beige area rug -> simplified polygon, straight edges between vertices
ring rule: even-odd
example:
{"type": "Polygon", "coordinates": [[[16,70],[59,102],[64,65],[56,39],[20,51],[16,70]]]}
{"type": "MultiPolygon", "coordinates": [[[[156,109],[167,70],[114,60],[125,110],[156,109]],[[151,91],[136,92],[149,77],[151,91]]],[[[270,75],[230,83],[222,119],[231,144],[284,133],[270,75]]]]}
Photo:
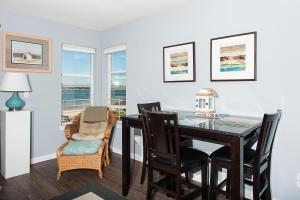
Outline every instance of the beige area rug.
{"type": "Polygon", "coordinates": [[[85,194],[73,199],[74,200],[105,200],[92,192],[89,192],[85,194]]]}
{"type": "Polygon", "coordinates": [[[82,187],[66,193],[57,197],[56,197],[51,200],[127,200],[126,198],[121,195],[114,192],[104,186],[100,184],[95,182],[92,182],[82,187]]]}

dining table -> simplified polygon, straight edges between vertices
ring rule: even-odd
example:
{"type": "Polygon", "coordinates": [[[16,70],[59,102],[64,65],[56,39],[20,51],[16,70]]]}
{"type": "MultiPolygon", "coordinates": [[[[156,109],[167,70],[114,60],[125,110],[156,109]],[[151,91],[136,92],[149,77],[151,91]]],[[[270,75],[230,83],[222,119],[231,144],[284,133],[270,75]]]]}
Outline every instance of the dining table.
{"type": "MultiPolygon", "coordinates": [[[[169,110],[164,112],[176,112],[178,116],[178,126],[180,133],[180,137],[203,141],[218,144],[230,146],[231,152],[231,172],[230,177],[231,199],[244,199],[244,170],[243,166],[244,160],[244,146],[248,144],[253,138],[257,137],[258,131],[261,127],[262,119],[256,117],[242,116],[223,114],[219,114],[213,117],[199,116],[196,112],[190,111],[169,110]]],[[[127,115],[122,118],[122,193],[125,197],[128,193],[130,188],[131,169],[130,162],[131,137],[130,128],[143,129],[143,123],[142,116],[138,114],[130,114],[132,115],[127,115]]],[[[200,149],[206,149],[203,145],[200,149]]]]}

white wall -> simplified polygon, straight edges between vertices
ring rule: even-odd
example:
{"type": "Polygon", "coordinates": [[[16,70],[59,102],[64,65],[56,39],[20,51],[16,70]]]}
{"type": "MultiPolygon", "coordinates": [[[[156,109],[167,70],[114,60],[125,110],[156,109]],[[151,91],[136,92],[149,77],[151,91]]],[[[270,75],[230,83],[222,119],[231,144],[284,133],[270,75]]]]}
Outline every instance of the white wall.
{"type": "MultiPolygon", "coordinates": [[[[283,115],[275,141],[272,162],[272,185],[273,197],[281,200],[300,199],[300,189],[296,187],[297,179],[297,173],[300,173],[300,136],[297,127],[299,108],[298,103],[300,95],[298,91],[300,68],[297,58],[299,57],[300,33],[300,0],[254,0],[250,1],[238,0],[196,0],[189,5],[139,20],[101,32],[101,44],[103,48],[115,46],[121,44],[127,44],[127,108],[129,114],[137,112],[136,104],[141,102],[160,101],[163,108],[172,108],[188,110],[194,110],[194,94],[199,88],[208,87],[216,89],[220,96],[217,102],[217,112],[222,113],[257,116],[261,116],[266,112],[274,112],[278,108],[283,109],[283,115]],[[246,32],[257,31],[258,37],[257,58],[258,80],[254,82],[210,82],[210,42],[211,38],[246,32]],[[182,43],[196,41],[196,83],[163,83],[163,59],[162,50],[163,46],[182,43]]],[[[102,62],[102,102],[106,102],[107,92],[107,62],[104,56],[102,62]]],[[[121,136],[119,129],[116,133],[114,140],[114,147],[120,146],[121,136]]],[[[214,149],[210,144],[205,148],[214,149]]]]}

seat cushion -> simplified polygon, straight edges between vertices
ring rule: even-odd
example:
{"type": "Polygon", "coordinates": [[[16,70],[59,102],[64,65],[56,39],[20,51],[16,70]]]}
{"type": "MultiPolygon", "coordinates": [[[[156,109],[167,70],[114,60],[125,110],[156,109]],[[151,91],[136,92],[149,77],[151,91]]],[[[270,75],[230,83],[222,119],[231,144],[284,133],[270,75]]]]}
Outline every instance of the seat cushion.
{"type": "Polygon", "coordinates": [[[94,154],[98,152],[99,147],[102,142],[102,140],[98,140],[82,141],[77,141],[71,140],[63,149],[62,154],[65,155],[79,155],[94,154]]]}
{"type": "Polygon", "coordinates": [[[181,166],[184,172],[186,170],[190,171],[193,170],[198,171],[200,166],[203,164],[203,161],[207,161],[208,159],[208,154],[207,154],[204,152],[196,149],[185,147],[181,147],[181,166]]]}
{"type": "MultiPolygon", "coordinates": [[[[181,150],[180,154],[181,160],[181,167],[182,171],[199,171],[204,161],[207,161],[208,157],[208,154],[199,150],[194,149],[183,146],[181,146],[181,150]]],[[[158,161],[167,165],[172,165],[175,167],[175,161],[157,156],[157,157],[152,158],[157,161],[158,161]]]]}
{"type": "Polygon", "coordinates": [[[90,137],[94,137],[102,139],[104,138],[104,133],[107,127],[108,123],[107,121],[95,122],[84,122],[84,112],[81,113],[80,123],[79,132],[82,135],[77,135],[79,136],[83,136],[91,134],[92,136],[90,137]]]}
{"type": "Polygon", "coordinates": [[[103,130],[103,133],[102,131],[99,133],[77,133],[72,135],[72,139],[75,140],[99,140],[103,139],[105,135],[103,130]]]}
{"type": "MultiPolygon", "coordinates": [[[[210,155],[210,158],[213,159],[225,162],[230,162],[231,160],[231,151],[230,147],[226,146],[224,146],[215,151],[210,155]]],[[[244,163],[246,166],[253,167],[253,166],[255,159],[256,151],[250,148],[245,148],[244,151],[244,163]]]]}

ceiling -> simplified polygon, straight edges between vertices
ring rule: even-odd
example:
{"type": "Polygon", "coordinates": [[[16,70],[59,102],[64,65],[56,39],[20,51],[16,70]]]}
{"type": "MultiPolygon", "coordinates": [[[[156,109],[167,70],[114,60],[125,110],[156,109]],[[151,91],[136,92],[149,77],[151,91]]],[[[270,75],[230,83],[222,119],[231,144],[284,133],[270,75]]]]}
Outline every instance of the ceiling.
{"type": "Polygon", "coordinates": [[[191,1],[192,0],[0,0],[0,9],[33,16],[49,19],[55,21],[75,25],[81,27],[98,30],[102,30],[114,26],[125,23],[129,21],[166,10],[181,6],[191,1]]]}

